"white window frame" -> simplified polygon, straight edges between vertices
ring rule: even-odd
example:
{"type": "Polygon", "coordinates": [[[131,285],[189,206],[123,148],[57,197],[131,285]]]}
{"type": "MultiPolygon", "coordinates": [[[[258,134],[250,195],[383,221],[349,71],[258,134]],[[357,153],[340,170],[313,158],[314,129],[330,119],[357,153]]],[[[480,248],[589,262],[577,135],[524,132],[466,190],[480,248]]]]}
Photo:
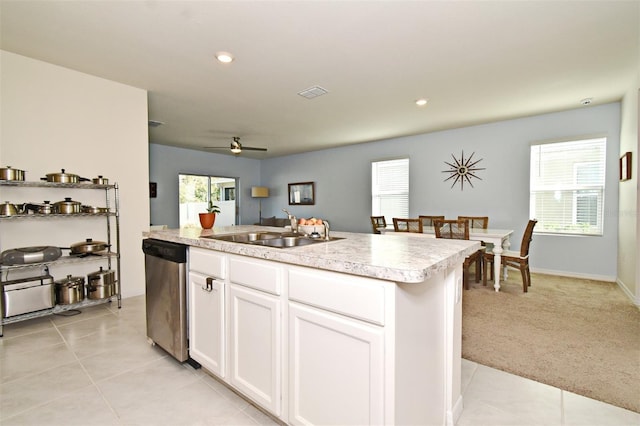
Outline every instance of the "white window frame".
{"type": "MultiPolygon", "coordinates": [[[[604,231],[604,220],[606,159],[607,137],[591,137],[551,142],[532,143],[531,147],[530,170],[530,217],[538,219],[536,233],[595,236],[602,236],[604,231]],[[596,224],[580,221],[578,201],[583,197],[596,198],[596,224]],[[545,211],[544,206],[537,205],[541,198],[544,204],[545,198],[539,195],[553,194],[555,199],[559,201],[564,197],[571,196],[564,202],[572,205],[561,207],[555,211],[555,207],[551,207],[545,211]],[[576,153],[577,157],[568,157],[566,167],[572,167],[563,174],[558,155],[564,147],[568,156],[572,151],[576,153]],[[587,182],[580,182],[580,167],[592,167],[596,166],[591,175],[592,179],[587,182]],[[551,222],[545,219],[550,216],[550,212],[555,212],[562,219],[551,222]],[[560,151],[553,151],[557,147],[560,151]]],[[[546,197],[547,203],[552,197],[546,197]]]]}
{"type": "Polygon", "coordinates": [[[371,168],[372,198],[371,216],[384,216],[389,223],[393,217],[408,217],[409,211],[409,158],[398,158],[385,160],[373,161],[371,168]],[[379,181],[384,177],[394,179],[392,183],[379,181]],[[389,170],[393,170],[391,174],[387,173],[389,170]],[[396,198],[395,203],[390,201],[396,198]],[[395,204],[390,207],[389,204],[395,204]],[[395,172],[392,168],[396,168],[395,172]]]}

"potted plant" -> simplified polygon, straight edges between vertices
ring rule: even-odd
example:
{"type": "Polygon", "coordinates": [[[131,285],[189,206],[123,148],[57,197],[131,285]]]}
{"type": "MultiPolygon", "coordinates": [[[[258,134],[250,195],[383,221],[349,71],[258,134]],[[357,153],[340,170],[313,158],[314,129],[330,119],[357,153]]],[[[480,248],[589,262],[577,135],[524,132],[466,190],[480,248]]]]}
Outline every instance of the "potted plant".
{"type": "Polygon", "coordinates": [[[209,201],[206,213],[199,213],[199,218],[201,225],[203,229],[211,229],[215,223],[216,213],[220,213],[220,208],[216,205],[209,201]]]}

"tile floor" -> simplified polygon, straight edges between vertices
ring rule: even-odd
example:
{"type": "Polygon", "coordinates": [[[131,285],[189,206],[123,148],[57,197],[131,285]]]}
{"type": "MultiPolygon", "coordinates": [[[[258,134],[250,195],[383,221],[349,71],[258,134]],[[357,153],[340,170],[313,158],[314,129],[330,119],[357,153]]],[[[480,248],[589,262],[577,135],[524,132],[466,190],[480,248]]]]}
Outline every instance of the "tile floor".
{"type": "MultiPolygon", "coordinates": [[[[180,364],[161,350],[146,343],[144,297],[123,299],[123,309],[108,304],[85,309],[82,314],[69,317],[51,316],[4,326],[4,337],[0,339],[0,425],[170,425],[272,425],[277,423],[200,370],[194,370],[187,364],[180,364]]],[[[465,409],[457,425],[640,425],[640,414],[625,410],[477,364],[463,360],[463,388],[465,409]]]]}

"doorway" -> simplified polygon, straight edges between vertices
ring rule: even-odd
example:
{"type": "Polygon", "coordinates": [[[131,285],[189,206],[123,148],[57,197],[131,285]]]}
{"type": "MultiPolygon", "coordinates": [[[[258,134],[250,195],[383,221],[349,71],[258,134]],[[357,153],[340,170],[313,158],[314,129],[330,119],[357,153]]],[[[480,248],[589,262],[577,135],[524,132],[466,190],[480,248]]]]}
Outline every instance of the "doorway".
{"type": "Polygon", "coordinates": [[[179,221],[180,227],[196,226],[200,227],[198,214],[205,212],[210,201],[221,210],[216,216],[215,227],[224,226],[233,226],[237,224],[237,198],[238,178],[229,177],[185,174],[179,174],[179,221]]]}

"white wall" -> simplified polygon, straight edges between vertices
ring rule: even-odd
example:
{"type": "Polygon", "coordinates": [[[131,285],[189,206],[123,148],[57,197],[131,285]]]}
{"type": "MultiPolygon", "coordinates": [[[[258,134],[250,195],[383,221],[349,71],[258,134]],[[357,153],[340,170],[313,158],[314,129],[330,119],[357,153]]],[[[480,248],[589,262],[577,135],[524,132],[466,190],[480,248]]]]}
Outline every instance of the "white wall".
{"type": "Polygon", "coordinates": [[[236,190],[236,196],[240,212],[240,224],[252,224],[258,222],[259,210],[259,204],[257,199],[252,199],[250,195],[251,187],[260,185],[260,160],[246,158],[241,156],[231,156],[153,144],[149,148],[150,182],[157,182],[157,198],[150,198],[151,224],[156,225],[168,225],[170,229],[179,227],[178,174],[192,174],[238,178],[238,186],[236,190]]]}
{"type": "MultiPolygon", "coordinates": [[[[64,168],[67,172],[90,178],[102,175],[120,186],[122,296],[127,297],[144,293],[144,258],[141,251],[142,232],[148,230],[149,220],[148,197],[148,154],[147,95],[145,91],[4,51],[0,51],[2,70],[0,78],[1,95],[0,112],[0,164],[26,170],[26,180],[33,181],[64,168]]],[[[94,229],[82,227],[87,224],[78,224],[79,229],[68,230],[68,223],[45,219],[49,222],[33,221],[23,222],[20,238],[24,246],[40,244],[65,246],[81,240],[94,229]]],[[[11,224],[3,222],[0,229],[2,237],[0,248],[4,250],[19,242],[11,224]]],[[[70,195],[77,201],[92,202],[90,191],[70,195]]],[[[63,190],[56,190],[49,201],[58,201],[66,197],[63,190]]],[[[42,202],[47,195],[41,192],[31,201],[42,202]]]]}
{"type": "Polygon", "coordinates": [[[604,222],[604,237],[590,237],[536,235],[531,246],[531,265],[534,270],[614,281],[616,276],[618,217],[618,157],[620,142],[620,103],[613,103],[561,112],[377,142],[271,159],[262,160],[262,184],[270,187],[271,196],[263,202],[263,216],[282,216],[281,210],[284,206],[299,217],[318,217],[329,220],[334,230],[370,232],[371,193],[370,162],[376,160],[403,157],[410,157],[410,216],[416,217],[420,214],[443,214],[451,218],[461,215],[489,215],[491,227],[514,229],[511,247],[519,249],[524,228],[529,218],[529,147],[532,142],[598,134],[607,135],[606,208],[604,222]],[[460,156],[463,150],[466,156],[475,153],[475,157],[482,160],[477,166],[486,168],[477,174],[482,179],[473,181],[474,188],[465,186],[464,192],[444,180],[449,174],[441,172],[449,168],[444,162],[460,156]],[[287,206],[287,183],[315,181],[316,203],[312,206],[287,206]]]}
{"type": "Polygon", "coordinates": [[[619,213],[618,274],[618,284],[640,306],[640,286],[638,282],[640,278],[639,262],[640,250],[639,246],[640,242],[640,218],[638,214],[638,205],[640,201],[638,194],[640,188],[638,177],[640,161],[638,160],[640,139],[638,128],[640,105],[640,97],[638,91],[640,84],[640,75],[637,85],[629,90],[625,96],[623,103],[623,112],[621,138],[620,156],[626,152],[632,152],[632,179],[619,183],[620,204],[619,213]]]}

